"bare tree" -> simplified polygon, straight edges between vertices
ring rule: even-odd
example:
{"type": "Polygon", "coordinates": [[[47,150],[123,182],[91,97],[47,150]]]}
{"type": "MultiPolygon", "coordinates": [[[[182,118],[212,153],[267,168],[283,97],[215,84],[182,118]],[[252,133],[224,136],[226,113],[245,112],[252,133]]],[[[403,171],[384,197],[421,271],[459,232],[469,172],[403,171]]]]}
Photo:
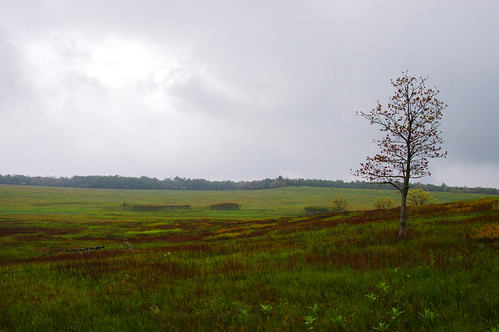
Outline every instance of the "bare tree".
{"type": "Polygon", "coordinates": [[[332,211],[334,212],[338,212],[340,213],[345,212],[347,211],[350,204],[349,203],[343,195],[337,197],[333,200],[333,204],[332,211]]]}
{"type": "Polygon", "coordinates": [[[430,174],[429,169],[429,158],[445,157],[448,152],[442,152],[441,145],[443,141],[439,128],[442,117],[442,111],[448,106],[436,98],[440,91],[425,87],[426,78],[409,76],[407,72],[403,72],[401,77],[391,81],[395,91],[385,109],[378,101],[377,107],[367,113],[361,111],[356,114],[368,119],[371,124],[379,126],[381,131],[387,134],[382,138],[373,141],[381,148],[381,152],[372,157],[367,157],[366,162],[361,164],[361,168],[353,172],[355,176],[360,176],[371,182],[389,184],[398,189],[401,194],[401,211],[398,237],[402,239],[406,237],[407,199],[411,178],[421,178],[430,174]]]}

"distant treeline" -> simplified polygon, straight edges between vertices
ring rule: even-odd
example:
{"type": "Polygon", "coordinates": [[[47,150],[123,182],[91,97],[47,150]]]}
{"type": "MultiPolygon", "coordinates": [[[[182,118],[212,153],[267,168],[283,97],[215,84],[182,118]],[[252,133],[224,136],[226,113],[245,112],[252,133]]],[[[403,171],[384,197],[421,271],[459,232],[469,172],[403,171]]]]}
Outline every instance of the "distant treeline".
{"type": "MultiPolygon", "coordinates": [[[[84,176],[62,177],[33,177],[21,175],[0,175],[0,184],[46,186],[71,187],[94,188],[123,189],[143,189],[166,190],[251,190],[266,189],[293,186],[327,187],[334,188],[377,189],[394,189],[392,186],[375,184],[362,181],[345,182],[341,180],[295,179],[291,179],[280,177],[272,179],[268,178],[262,180],[246,181],[211,181],[203,179],[193,179],[176,177],[162,180],[143,176],[139,178],[135,177],[111,176],[84,176]]],[[[427,191],[434,191],[464,193],[472,193],[498,195],[499,190],[494,188],[487,188],[477,187],[473,188],[463,187],[450,187],[444,184],[439,186],[435,185],[417,183],[412,185],[413,188],[421,188],[427,191]]]]}

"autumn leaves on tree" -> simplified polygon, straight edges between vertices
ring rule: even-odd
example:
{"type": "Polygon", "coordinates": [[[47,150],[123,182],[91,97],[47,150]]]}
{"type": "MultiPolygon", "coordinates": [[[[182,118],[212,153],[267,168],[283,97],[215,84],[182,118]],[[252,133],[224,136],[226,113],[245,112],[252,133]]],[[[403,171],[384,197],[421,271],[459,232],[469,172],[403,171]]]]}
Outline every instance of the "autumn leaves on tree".
{"type": "Polygon", "coordinates": [[[383,138],[375,140],[381,151],[372,157],[367,157],[366,162],[361,164],[361,168],[353,172],[354,175],[362,177],[371,182],[390,184],[401,192],[401,211],[399,232],[398,236],[402,239],[406,236],[407,198],[411,178],[420,178],[430,175],[429,166],[429,158],[445,157],[447,152],[442,151],[441,146],[443,142],[439,128],[443,110],[448,106],[436,98],[440,91],[425,87],[426,78],[409,76],[405,71],[402,76],[391,82],[396,91],[385,108],[380,103],[370,112],[358,112],[356,113],[370,121],[371,125],[377,125],[384,134],[383,138]]]}

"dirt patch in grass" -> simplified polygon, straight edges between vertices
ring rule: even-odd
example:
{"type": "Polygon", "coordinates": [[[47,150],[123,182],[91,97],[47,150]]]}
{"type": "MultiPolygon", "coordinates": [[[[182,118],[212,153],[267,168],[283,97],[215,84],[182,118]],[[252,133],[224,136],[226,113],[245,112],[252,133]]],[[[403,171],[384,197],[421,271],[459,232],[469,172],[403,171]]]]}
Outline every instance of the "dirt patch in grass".
{"type": "Polygon", "coordinates": [[[190,251],[210,252],[214,251],[213,247],[211,245],[205,244],[186,244],[184,245],[180,245],[170,246],[153,249],[152,250],[164,251],[169,252],[190,251]]]}
{"type": "Polygon", "coordinates": [[[41,233],[47,235],[58,235],[73,234],[78,233],[78,231],[70,229],[51,228],[33,227],[11,227],[7,228],[0,228],[0,237],[3,236],[21,235],[28,234],[34,234],[41,233]]]}
{"type": "Polygon", "coordinates": [[[163,236],[138,237],[133,238],[129,238],[129,241],[135,243],[142,243],[162,241],[169,243],[179,243],[184,242],[199,241],[208,236],[212,234],[208,233],[202,233],[200,234],[171,234],[163,236]]]}

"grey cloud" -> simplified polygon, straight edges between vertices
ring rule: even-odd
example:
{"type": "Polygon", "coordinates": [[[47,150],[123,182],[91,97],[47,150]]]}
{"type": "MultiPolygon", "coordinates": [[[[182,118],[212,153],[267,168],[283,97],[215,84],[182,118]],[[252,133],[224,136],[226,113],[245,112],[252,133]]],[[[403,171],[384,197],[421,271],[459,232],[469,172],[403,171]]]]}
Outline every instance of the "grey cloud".
{"type": "Polygon", "coordinates": [[[234,112],[238,111],[239,106],[234,98],[228,95],[206,80],[201,77],[189,77],[183,80],[177,81],[167,88],[166,94],[171,97],[178,108],[184,111],[197,113],[198,114],[206,114],[222,116],[229,116],[234,112]]]}
{"type": "MultiPolygon", "coordinates": [[[[174,176],[245,179],[282,175],[352,180],[350,171],[376,149],[371,139],[379,133],[361,118],[354,115],[357,110],[370,110],[378,100],[385,103],[392,93],[389,81],[407,68],[411,74],[429,76],[429,85],[436,85],[441,91],[441,97],[448,105],[442,127],[449,157],[434,163],[436,171],[430,181],[462,184],[472,166],[487,172],[499,165],[496,143],[499,139],[495,126],[499,119],[494,98],[499,76],[499,45],[494,42],[499,29],[496,17],[499,6],[496,2],[421,1],[416,3],[385,0],[377,2],[295,1],[134,1],[48,1],[36,3],[21,0],[1,3],[0,17],[5,33],[0,34],[0,85],[7,88],[0,103],[3,120],[1,135],[19,138],[19,143],[0,146],[0,152],[12,155],[0,171],[13,173],[71,175],[82,172],[165,177],[174,176]],[[152,68],[130,82],[112,86],[101,77],[87,73],[86,65],[97,62],[92,47],[112,47],[112,42],[123,40],[150,46],[147,50],[174,61],[152,68]],[[44,84],[43,60],[32,69],[26,59],[38,56],[19,52],[24,46],[41,41],[49,42],[57,55],[53,80],[44,84]],[[18,150],[38,154],[39,161],[30,165],[18,150]],[[43,154],[34,143],[44,143],[43,154]],[[73,161],[63,158],[64,153],[72,156],[73,161]],[[18,128],[27,128],[20,135],[18,128]]],[[[468,185],[487,185],[483,178],[469,177],[468,185]]],[[[499,187],[497,177],[491,173],[489,185],[499,187]]]]}
{"type": "Polygon", "coordinates": [[[20,52],[14,43],[11,42],[7,34],[0,30],[0,116],[4,116],[13,115],[24,110],[26,106],[26,99],[30,99],[32,92],[29,83],[24,79],[23,74],[24,69],[23,64],[20,60],[20,52]]]}

